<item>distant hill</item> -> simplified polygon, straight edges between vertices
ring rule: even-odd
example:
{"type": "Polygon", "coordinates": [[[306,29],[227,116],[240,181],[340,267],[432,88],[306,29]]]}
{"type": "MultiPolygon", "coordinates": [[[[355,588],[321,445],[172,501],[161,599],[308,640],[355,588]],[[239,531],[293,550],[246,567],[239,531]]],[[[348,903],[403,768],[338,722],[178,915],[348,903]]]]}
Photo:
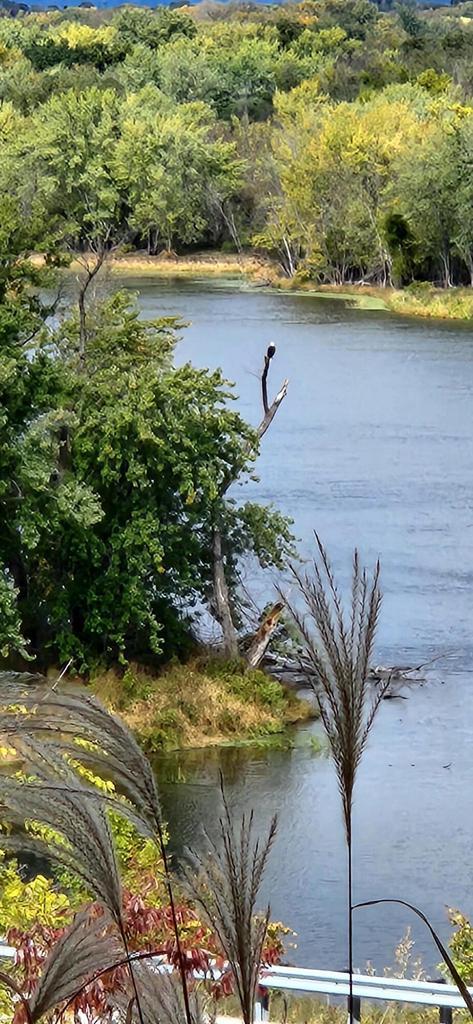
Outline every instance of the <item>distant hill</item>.
{"type": "MultiPolygon", "coordinates": [[[[86,10],[119,8],[121,6],[129,6],[153,8],[163,7],[177,8],[185,6],[193,6],[192,0],[188,3],[183,0],[133,0],[132,4],[122,4],[113,0],[100,0],[96,3],[91,3],[84,0],[70,0],[64,3],[35,2],[29,3],[13,0],[0,0],[0,14],[14,15],[24,12],[65,10],[69,8],[80,8],[86,10]]],[[[255,3],[266,3],[268,0],[254,0],[255,3]]]]}
{"type": "MultiPolygon", "coordinates": [[[[58,3],[44,1],[27,3],[22,0],[0,0],[0,17],[2,13],[13,16],[18,14],[38,11],[57,10],[65,10],[71,8],[79,8],[91,10],[111,9],[126,6],[144,7],[153,9],[161,7],[166,7],[174,9],[178,8],[198,5],[202,0],[159,0],[132,0],[132,4],[122,3],[116,0],[98,0],[94,3],[83,0],[70,0],[58,3]]],[[[448,7],[454,5],[457,0],[416,0],[416,6],[423,8],[431,8],[448,7]]],[[[285,0],[250,0],[249,6],[276,6],[285,3],[285,0]]],[[[234,0],[218,0],[222,3],[232,3],[234,0]]],[[[372,1],[378,6],[377,0],[372,1]]],[[[347,0],[347,5],[353,1],[347,0]]]]}
{"type": "MultiPolygon", "coordinates": [[[[196,6],[201,0],[150,0],[135,0],[131,3],[121,3],[116,0],[99,0],[95,3],[87,2],[87,0],[69,0],[63,3],[37,2],[27,3],[22,0],[0,0],[0,17],[2,13],[14,16],[18,14],[38,11],[46,11],[65,10],[71,8],[80,8],[86,10],[114,9],[123,6],[145,7],[153,9],[163,7],[175,9],[183,7],[196,6]]],[[[251,6],[256,5],[264,5],[269,6],[285,2],[285,0],[252,0],[251,6]]],[[[224,3],[231,3],[233,0],[218,0],[224,3]]]]}

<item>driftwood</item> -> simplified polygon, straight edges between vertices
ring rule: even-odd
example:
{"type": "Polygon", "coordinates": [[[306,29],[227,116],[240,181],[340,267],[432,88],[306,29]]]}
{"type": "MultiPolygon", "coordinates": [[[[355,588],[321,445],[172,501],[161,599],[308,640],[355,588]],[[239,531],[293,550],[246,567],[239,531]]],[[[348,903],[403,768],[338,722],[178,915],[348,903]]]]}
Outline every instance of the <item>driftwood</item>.
{"type": "Polygon", "coordinates": [[[394,682],[412,682],[416,681],[420,682],[425,680],[425,676],[419,676],[417,668],[406,666],[386,666],[378,665],[369,669],[368,679],[377,684],[381,683],[387,680],[394,682]]]}
{"type": "MultiPolygon", "coordinates": [[[[450,651],[444,654],[437,655],[425,662],[415,666],[403,665],[384,666],[384,665],[370,666],[368,673],[368,679],[374,686],[392,684],[383,699],[409,699],[398,691],[398,688],[407,687],[417,684],[421,685],[427,681],[428,675],[421,671],[456,652],[450,651]]],[[[274,676],[292,688],[297,689],[312,688],[314,677],[313,669],[304,656],[300,656],[285,660],[266,651],[264,657],[264,665],[274,676]]]]}
{"type": "Polygon", "coordinates": [[[426,661],[415,666],[400,665],[388,666],[379,665],[370,668],[368,678],[376,684],[382,683],[387,680],[396,683],[421,683],[425,682],[426,678],[425,674],[421,674],[423,669],[427,668],[436,662],[452,655],[456,651],[447,651],[449,652],[437,655],[426,661]]]}

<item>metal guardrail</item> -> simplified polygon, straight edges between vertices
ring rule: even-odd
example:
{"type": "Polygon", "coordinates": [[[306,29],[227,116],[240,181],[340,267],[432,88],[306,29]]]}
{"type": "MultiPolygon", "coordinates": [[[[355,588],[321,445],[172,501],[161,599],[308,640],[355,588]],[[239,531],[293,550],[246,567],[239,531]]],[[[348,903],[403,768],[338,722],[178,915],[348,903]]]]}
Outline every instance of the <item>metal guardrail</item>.
{"type": "MultiPolygon", "coordinates": [[[[361,1000],[371,1000],[381,1002],[391,1002],[439,1008],[440,1024],[452,1024],[452,1013],[454,1009],[465,1009],[465,1003],[457,988],[442,982],[421,981],[399,978],[356,974],[353,978],[353,1016],[356,1021],[361,1021],[361,1000]]],[[[260,987],[256,1009],[255,1022],[269,1021],[269,1002],[267,995],[270,990],[313,996],[322,995],[345,999],[350,995],[349,979],[347,972],[332,972],[306,968],[275,966],[261,970],[260,987]]],[[[0,940],[0,959],[14,959],[16,950],[0,940]]],[[[158,969],[170,969],[161,963],[158,969]]],[[[197,977],[203,977],[202,972],[196,972],[197,977]]],[[[470,992],[473,997],[473,987],[470,992]]]]}
{"type": "MultiPolygon", "coordinates": [[[[361,1000],[370,1000],[384,1002],[392,1002],[429,1007],[439,1007],[440,1024],[451,1024],[453,1009],[465,1009],[465,1003],[456,986],[435,982],[355,974],[353,981],[353,1016],[358,1022],[361,1018],[361,1000]]],[[[346,998],[350,995],[349,979],[347,973],[275,966],[262,971],[260,982],[263,991],[259,998],[257,1019],[263,1021],[269,1019],[268,1007],[264,995],[264,990],[274,990],[312,996],[321,995],[346,998]]],[[[473,997],[473,989],[469,990],[473,997]]]]}
{"type": "Polygon", "coordinates": [[[9,946],[4,942],[0,940],[0,959],[13,959],[15,955],[16,951],[13,947],[9,946]]]}

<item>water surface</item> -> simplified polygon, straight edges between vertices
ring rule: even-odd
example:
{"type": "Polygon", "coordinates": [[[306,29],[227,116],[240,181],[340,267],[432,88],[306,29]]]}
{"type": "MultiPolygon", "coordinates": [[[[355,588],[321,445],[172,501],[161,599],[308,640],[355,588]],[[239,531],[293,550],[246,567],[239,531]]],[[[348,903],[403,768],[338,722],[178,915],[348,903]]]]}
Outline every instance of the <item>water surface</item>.
{"type": "MultiPolygon", "coordinates": [[[[446,904],[473,914],[473,695],[471,670],[473,663],[473,335],[468,325],[398,318],[381,312],[353,310],[340,301],[254,290],[242,291],[228,282],[163,282],[146,278],[126,283],[140,290],[140,303],[146,316],[177,315],[191,322],[177,349],[177,360],[222,369],[237,385],[240,412],[256,424],[260,415],[259,376],[263,353],[270,340],[277,344],[270,389],[289,377],[289,393],[263,443],[258,468],[260,480],[237,494],[273,503],[293,517],[303,553],[310,552],[314,527],[328,546],[336,569],[346,575],[353,547],[358,544],[367,563],[381,556],[384,602],[376,660],[416,664],[440,652],[453,652],[406,701],[384,702],[359,776],[355,812],[356,837],[355,880],[357,899],[399,896],[419,905],[447,937],[446,904]]],[[[218,773],[223,770],[230,801],[237,811],[253,806],[263,826],[277,810],[281,823],[264,890],[275,916],[295,928],[298,944],[289,959],[312,967],[345,968],[345,855],[339,803],[332,765],[305,747],[287,752],[235,750],[194,752],[167,759],[160,769],[164,807],[176,856],[197,836],[202,823],[212,832],[219,808],[218,773]]],[[[405,910],[360,910],[354,939],[358,965],[371,959],[379,969],[392,962],[393,949],[411,920],[405,910]]],[[[438,958],[421,925],[413,922],[416,950],[433,970],[438,958]]]]}

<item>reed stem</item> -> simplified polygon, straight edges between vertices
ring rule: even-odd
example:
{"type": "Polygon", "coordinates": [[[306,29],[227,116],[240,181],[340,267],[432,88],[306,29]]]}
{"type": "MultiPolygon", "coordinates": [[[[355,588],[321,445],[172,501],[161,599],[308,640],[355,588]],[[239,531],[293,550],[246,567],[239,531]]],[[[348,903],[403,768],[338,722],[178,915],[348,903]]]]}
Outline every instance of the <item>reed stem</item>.
{"type": "Polygon", "coordinates": [[[353,1009],[353,888],[352,865],[352,847],[351,824],[351,810],[350,810],[347,833],[348,871],[348,956],[349,978],[349,999],[348,1003],[349,1017],[349,1024],[354,1024],[353,1009]]]}
{"type": "Polygon", "coordinates": [[[158,835],[161,855],[163,862],[163,866],[172,919],[178,957],[180,974],[186,1019],[186,1024],[193,1024],[193,1020],[190,1005],[189,995],[182,948],[180,937],[170,871],[164,838],[160,822],[158,822],[158,835]]]}
{"type": "Polygon", "coordinates": [[[126,959],[134,993],[138,1015],[139,1016],[140,1024],[144,1024],[144,1018],[141,1006],[139,993],[132,963],[132,959],[123,925],[120,923],[120,931],[126,955],[126,959]]]}

